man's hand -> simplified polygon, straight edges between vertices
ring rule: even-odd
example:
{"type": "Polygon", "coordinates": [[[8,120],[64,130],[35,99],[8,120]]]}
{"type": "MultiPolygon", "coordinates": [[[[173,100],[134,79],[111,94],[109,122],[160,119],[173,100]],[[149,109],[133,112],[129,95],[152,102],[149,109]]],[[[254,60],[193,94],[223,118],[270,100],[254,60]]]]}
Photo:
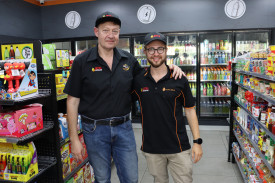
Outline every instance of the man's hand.
{"type": "Polygon", "coordinates": [[[71,142],[71,148],[74,160],[75,158],[77,162],[81,161],[81,162],[83,161],[84,153],[85,152],[82,144],[79,140],[79,139],[77,140],[73,140],[75,141],[71,142]]]}
{"type": "Polygon", "coordinates": [[[181,69],[181,68],[173,64],[171,64],[170,66],[169,64],[169,69],[172,70],[173,70],[173,73],[172,75],[176,81],[177,78],[181,79],[183,75],[184,76],[187,76],[185,74],[181,69]]]}
{"type": "Polygon", "coordinates": [[[201,145],[194,143],[192,149],[192,159],[194,163],[197,163],[201,158],[203,154],[202,148],[201,145]]]}

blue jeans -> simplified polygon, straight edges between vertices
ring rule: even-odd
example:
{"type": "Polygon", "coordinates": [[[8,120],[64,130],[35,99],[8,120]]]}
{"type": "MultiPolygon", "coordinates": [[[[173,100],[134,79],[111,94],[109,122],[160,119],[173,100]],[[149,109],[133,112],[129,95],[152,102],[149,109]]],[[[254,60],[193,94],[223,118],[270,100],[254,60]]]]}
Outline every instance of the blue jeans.
{"type": "Polygon", "coordinates": [[[111,156],[112,156],[117,169],[118,176],[121,183],[138,183],[138,161],[136,149],[136,144],[132,127],[131,121],[130,120],[122,124],[114,127],[107,125],[97,125],[86,123],[82,123],[83,129],[84,140],[87,147],[89,161],[92,166],[94,170],[95,178],[95,183],[110,183],[111,173],[111,156]]]}

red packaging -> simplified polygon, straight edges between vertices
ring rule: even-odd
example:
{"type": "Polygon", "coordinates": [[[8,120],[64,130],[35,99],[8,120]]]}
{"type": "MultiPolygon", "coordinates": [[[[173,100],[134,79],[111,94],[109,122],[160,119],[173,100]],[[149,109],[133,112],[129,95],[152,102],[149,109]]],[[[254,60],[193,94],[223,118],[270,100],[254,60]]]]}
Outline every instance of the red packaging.
{"type": "Polygon", "coordinates": [[[41,104],[33,104],[22,107],[21,109],[13,111],[1,112],[0,115],[0,136],[19,137],[21,137],[39,130],[44,128],[43,127],[43,123],[42,106],[41,104]]]}

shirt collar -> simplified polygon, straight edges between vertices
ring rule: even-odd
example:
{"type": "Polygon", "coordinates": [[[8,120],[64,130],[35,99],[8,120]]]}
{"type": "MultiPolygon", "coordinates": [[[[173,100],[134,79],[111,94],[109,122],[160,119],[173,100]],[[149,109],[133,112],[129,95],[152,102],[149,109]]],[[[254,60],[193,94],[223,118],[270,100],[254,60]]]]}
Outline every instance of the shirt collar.
{"type": "MultiPolygon", "coordinates": [[[[168,79],[172,78],[172,73],[167,64],[166,66],[168,70],[166,71],[168,71],[166,75],[160,80],[159,81],[168,79]]],[[[147,70],[145,74],[143,75],[147,78],[153,79],[150,72],[151,66],[147,69],[147,70]]]]}
{"type": "MultiPolygon", "coordinates": [[[[96,49],[91,49],[91,53],[89,55],[87,59],[87,62],[92,61],[96,61],[98,57],[98,43],[96,47],[94,48],[96,49]]],[[[114,55],[119,61],[122,57],[126,57],[127,58],[128,56],[124,54],[122,50],[118,49],[115,47],[114,50],[114,55]]]]}

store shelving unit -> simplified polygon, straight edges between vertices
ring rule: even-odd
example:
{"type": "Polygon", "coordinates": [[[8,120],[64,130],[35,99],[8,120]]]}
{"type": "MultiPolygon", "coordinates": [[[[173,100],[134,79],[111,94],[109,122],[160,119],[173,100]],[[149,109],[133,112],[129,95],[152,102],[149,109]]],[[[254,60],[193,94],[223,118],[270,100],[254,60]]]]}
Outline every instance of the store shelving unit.
{"type": "Polygon", "coordinates": [[[88,158],[86,158],[83,162],[74,169],[68,176],[64,178],[64,182],[66,182],[72,177],[73,177],[74,174],[78,172],[78,170],[82,167],[88,162],[88,158]]]}
{"type": "MultiPolygon", "coordinates": [[[[273,176],[275,176],[275,171],[272,167],[267,161],[265,158],[265,157],[261,152],[261,151],[258,146],[249,136],[249,135],[239,122],[234,118],[234,120],[238,125],[241,129],[242,131],[245,135],[249,141],[250,143],[254,148],[257,153],[261,158],[264,163],[268,168],[273,176]]],[[[234,134],[237,139],[238,139],[235,133],[234,134]]],[[[243,144],[239,142],[241,146],[243,144]]]]}
{"type": "MultiPolygon", "coordinates": [[[[242,142],[238,136],[235,131],[233,131],[236,137],[237,141],[238,141],[240,146],[246,157],[250,163],[250,164],[253,168],[254,172],[256,173],[257,177],[261,177],[260,176],[257,169],[253,163],[253,161],[249,155],[248,151],[245,149],[242,143],[242,142]]],[[[244,175],[243,171],[242,166],[240,168],[239,163],[240,162],[236,161],[239,167],[241,174],[244,175]]],[[[248,180],[244,177],[246,176],[243,176],[244,181],[246,181],[248,180]]],[[[233,154],[236,160],[236,156],[234,152],[233,153],[233,154]]],[[[262,182],[261,180],[260,182],[262,182]]]]}
{"type": "MultiPolygon", "coordinates": [[[[244,183],[248,183],[248,181],[246,177],[243,172],[244,171],[241,171],[241,173],[244,183]]],[[[242,170],[242,165],[241,164],[239,161],[236,161],[239,169],[242,170]]],[[[234,152],[233,153],[233,154],[236,160],[236,156],[234,152]]]]}

